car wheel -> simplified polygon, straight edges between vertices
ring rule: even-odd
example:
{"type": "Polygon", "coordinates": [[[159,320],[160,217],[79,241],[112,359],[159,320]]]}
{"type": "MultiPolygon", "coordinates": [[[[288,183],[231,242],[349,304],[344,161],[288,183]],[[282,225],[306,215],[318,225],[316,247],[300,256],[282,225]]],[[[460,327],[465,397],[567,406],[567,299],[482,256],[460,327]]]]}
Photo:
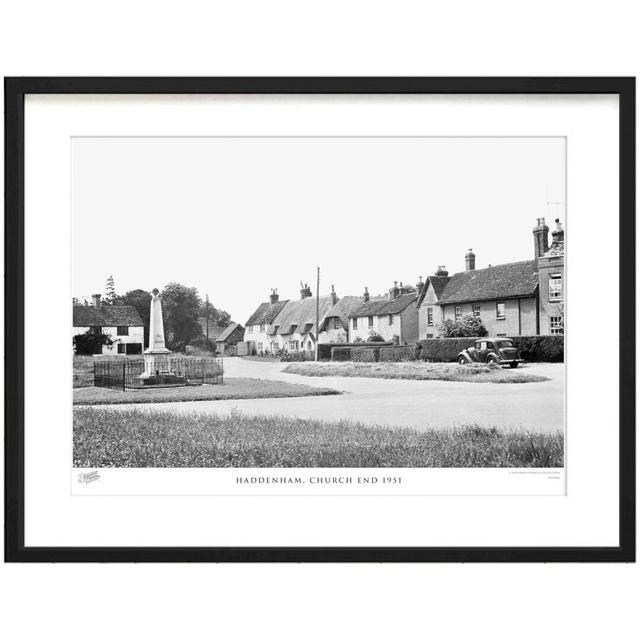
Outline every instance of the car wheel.
{"type": "Polygon", "coordinates": [[[513,368],[517,368],[519,363],[517,362],[512,362],[511,364],[510,362],[510,367],[513,368]]]}
{"type": "Polygon", "coordinates": [[[461,355],[458,359],[458,363],[461,365],[465,365],[467,363],[466,359],[462,356],[461,355]]]}
{"type": "Polygon", "coordinates": [[[487,363],[490,364],[497,364],[497,359],[493,356],[489,356],[487,359],[487,363]]]}

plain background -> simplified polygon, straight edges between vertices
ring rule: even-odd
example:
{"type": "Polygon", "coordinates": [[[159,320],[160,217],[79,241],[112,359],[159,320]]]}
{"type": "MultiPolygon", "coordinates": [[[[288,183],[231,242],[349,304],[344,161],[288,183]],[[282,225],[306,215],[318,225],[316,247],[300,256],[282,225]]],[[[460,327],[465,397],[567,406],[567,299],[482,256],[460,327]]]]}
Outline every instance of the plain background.
{"type": "MultiPolygon", "coordinates": [[[[637,565],[361,565],[254,565],[111,565],[3,565],[0,569],[0,627],[9,638],[228,638],[514,638],[632,637],[639,625],[640,570],[637,565]]],[[[454,4],[417,2],[244,2],[234,7],[230,3],[184,2],[116,2],[90,6],[82,2],[15,3],[0,13],[0,57],[3,75],[635,75],[640,71],[636,12],[632,2],[541,2],[518,5],[508,2],[458,2],[454,4]]]]}

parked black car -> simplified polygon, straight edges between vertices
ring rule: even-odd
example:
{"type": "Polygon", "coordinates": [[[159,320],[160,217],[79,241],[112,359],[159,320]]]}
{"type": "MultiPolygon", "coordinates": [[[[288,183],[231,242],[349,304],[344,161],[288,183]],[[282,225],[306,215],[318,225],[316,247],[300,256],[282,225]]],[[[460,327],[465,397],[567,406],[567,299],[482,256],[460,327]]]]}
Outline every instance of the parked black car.
{"type": "Polygon", "coordinates": [[[458,364],[467,364],[475,362],[486,363],[495,363],[501,365],[508,365],[513,368],[517,367],[519,363],[523,361],[517,348],[514,346],[513,341],[507,338],[482,338],[475,341],[475,346],[461,351],[457,358],[458,364]]]}

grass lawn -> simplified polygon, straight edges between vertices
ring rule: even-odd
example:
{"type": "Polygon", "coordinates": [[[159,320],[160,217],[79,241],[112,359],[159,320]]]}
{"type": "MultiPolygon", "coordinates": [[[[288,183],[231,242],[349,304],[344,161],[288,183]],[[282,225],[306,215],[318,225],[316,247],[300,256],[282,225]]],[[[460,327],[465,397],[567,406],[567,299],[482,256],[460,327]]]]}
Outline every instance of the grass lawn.
{"type": "Polygon", "coordinates": [[[397,429],[369,427],[347,421],[332,422],[275,416],[177,414],[169,412],[130,410],[115,411],[77,406],[74,410],[74,466],[81,467],[440,467],[563,467],[563,434],[536,434],[524,431],[500,431],[475,425],[423,432],[406,428],[397,429]]]}
{"type": "Polygon", "coordinates": [[[121,391],[98,387],[75,388],[73,392],[73,405],[126,404],[134,404],[164,402],[180,402],[210,400],[239,399],[272,398],[327,395],[333,395],[341,393],[333,389],[312,387],[302,384],[291,384],[284,382],[245,378],[225,378],[223,384],[159,388],[149,388],[131,391],[121,391]]]}
{"type": "Polygon", "coordinates": [[[334,376],[343,377],[364,377],[394,379],[427,380],[486,383],[516,383],[539,382],[549,380],[547,377],[528,373],[517,369],[507,369],[494,365],[477,364],[461,365],[454,363],[430,363],[417,361],[415,362],[386,362],[372,363],[350,362],[316,362],[290,363],[282,370],[287,373],[316,377],[334,376]]]}

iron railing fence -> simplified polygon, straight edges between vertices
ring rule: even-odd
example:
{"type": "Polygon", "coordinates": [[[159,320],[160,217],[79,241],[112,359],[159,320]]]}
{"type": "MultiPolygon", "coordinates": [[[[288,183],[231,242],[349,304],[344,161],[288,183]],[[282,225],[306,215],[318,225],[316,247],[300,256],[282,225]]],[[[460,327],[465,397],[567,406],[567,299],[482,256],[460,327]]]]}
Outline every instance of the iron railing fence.
{"type": "Polygon", "coordinates": [[[117,359],[109,360],[98,358],[94,359],[94,386],[120,390],[140,390],[152,388],[190,385],[213,384],[222,384],[224,375],[222,359],[212,358],[195,358],[169,357],[169,372],[147,379],[142,376],[145,370],[144,359],[123,357],[117,359]]]}

